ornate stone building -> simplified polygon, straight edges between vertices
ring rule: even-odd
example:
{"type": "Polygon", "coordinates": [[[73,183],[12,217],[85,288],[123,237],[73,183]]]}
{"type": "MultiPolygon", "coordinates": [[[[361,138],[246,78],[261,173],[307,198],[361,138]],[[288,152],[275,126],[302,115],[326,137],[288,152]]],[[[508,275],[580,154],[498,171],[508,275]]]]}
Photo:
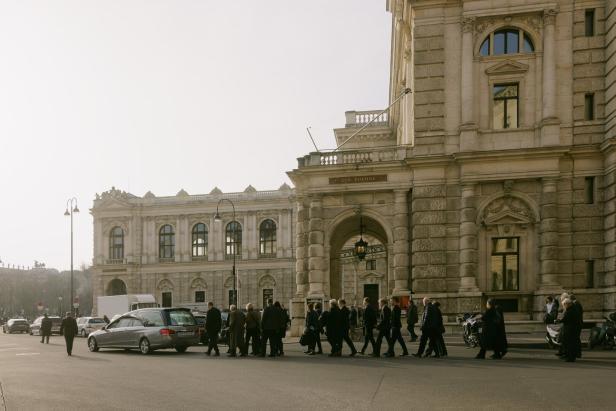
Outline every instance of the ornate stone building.
{"type": "Polygon", "coordinates": [[[440,300],[446,315],[479,308],[489,296],[498,299],[509,313],[508,319],[528,320],[539,318],[545,296],[567,290],[575,292],[592,319],[616,308],[616,127],[616,48],[616,1],[576,0],[389,0],[386,5],[392,17],[390,96],[391,108],[383,112],[347,112],[346,127],[335,131],[340,150],[332,152],[314,152],[298,159],[298,168],[288,173],[295,185],[297,199],[296,294],[293,309],[299,318],[305,300],[339,295],[340,267],[336,257],[344,244],[359,232],[361,214],[367,232],[382,245],[386,261],[380,295],[430,295],[440,300]]]}
{"type": "Polygon", "coordinates": [[[295,290],[294,257],[293,247],[295,220],[293,208],[294,191],[285,184],[275,191],[257,191],[251,185],[242,193],[223,193],[216,188],[209,195],[190,195],[183,190],[171,197],[156,197],[150,192],[141,198],[114,188],[97,196],[91,211],[94,219],[94,278],[93,283],[94,305],[97,296],[121,294],[152,294],[162,306],[183,306],[204,309],[209,301],[227,308],[232,297],[233,282],[232,269],[234,251],[236,255],[238,300],[241,305],[251,302],[261,308],[265,298],[270,297],[289,303],[295,290]],[[231,205],[225,200],[219,206],[221,222],[214,221],[218,203],[222,199],[231,200],[235,207],[235,221],[231,205]]]}

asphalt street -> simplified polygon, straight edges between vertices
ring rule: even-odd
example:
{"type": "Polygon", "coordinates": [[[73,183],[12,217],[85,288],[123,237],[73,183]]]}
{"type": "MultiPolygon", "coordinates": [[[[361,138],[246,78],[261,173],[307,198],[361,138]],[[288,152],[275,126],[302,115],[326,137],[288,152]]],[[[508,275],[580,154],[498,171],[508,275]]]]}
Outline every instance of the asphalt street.
{"type": "MultiPolygon", "coordinates": [[[[85,339],[76,339],[73,357],[66,356],[63,337],[53,336],[50,345],[40,344],[38,336],[0,334],[0,410],[222,410],[402,410],[496,410],[613,410],[616,403],[616,352],[602,351],[585,352],[582,360],[572,364],[559,361],[550,350],[524,347],[516,343],[504,360],[474,360],[476,351],[451,343],[448,358],[440,359],[350,357],[305,356],[297,343],[285,344],[286,356],[279,358],[253,358],[206,357],[203,347],[192,347],[184,355],[168,349],[148,355],[120,350],[102,350],[96,354],[88,352],[85,339]]],[[[408,348],[415,351],[418,343],[411,343],[408,348]]]]}

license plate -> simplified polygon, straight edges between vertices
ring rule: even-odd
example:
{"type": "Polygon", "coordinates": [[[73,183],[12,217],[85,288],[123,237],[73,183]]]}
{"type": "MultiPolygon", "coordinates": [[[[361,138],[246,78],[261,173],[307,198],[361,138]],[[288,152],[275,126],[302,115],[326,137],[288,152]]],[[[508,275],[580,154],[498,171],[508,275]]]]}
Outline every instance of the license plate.
{"type": "Polygon", "coordinates": [[[192,331],[182,331],[178,333],[181,336],[190,336],[194,335],[194,332],[192,331]]]}

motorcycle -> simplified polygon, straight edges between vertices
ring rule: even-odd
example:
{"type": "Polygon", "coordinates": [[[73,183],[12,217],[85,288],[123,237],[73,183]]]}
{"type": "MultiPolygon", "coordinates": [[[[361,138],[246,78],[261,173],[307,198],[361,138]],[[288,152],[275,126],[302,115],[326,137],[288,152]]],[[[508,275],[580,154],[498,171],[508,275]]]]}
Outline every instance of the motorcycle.
{"type": "Polygon", "coordinates": [[[613,349],[616,344],[616,312],[609,315],[609,317],[604,317],[606,321],[600,327],[593,327],[590,331],[590,335],[588,344],[589,350],[599,346],[609,350],[613,349]]]}
{"type": "Polygon", "coordinates": [[[561,346],[560,335],[560,331],[563,325],[559,323],[546,323],[546,334],[545,339],[547,343],[550,348],[557,348],[561,346]]]}
{"type": "Polygon", "coordinates": [[[463,328],[463,338],[466,346],[472,348],[477,347],[480,343],[480,338],[482,330],[481,328],[482,324],[481,315],[480,313],[465,313],[461,315],[458,315],[456,319],[458,324],[460,324],[463,328]]]}

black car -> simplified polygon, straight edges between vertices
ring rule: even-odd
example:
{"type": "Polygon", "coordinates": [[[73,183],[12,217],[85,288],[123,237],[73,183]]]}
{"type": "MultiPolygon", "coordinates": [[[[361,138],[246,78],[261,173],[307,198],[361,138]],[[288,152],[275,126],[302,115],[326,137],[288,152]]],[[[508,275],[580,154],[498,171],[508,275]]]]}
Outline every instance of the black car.
{"type": "Polygon", "coordinates": [[[29,333],[30,327],[26,319],[9,319],[3,326],[3,332],[11,334],[19,332],[20,333],[29,333]]]}

